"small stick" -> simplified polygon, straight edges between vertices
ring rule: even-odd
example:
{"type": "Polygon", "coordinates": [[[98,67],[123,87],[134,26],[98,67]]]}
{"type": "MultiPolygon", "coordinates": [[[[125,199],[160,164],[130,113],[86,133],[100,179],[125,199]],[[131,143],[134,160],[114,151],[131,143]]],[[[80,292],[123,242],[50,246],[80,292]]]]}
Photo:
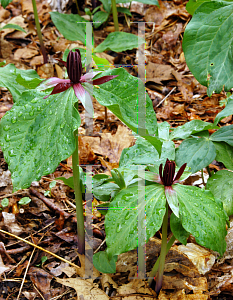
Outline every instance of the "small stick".
{"type": "Polygon", "coordinates": [[[175,86],[161,101],[156,105],[156,109],[159,105],[160,107],[160,103],[161,105],[168,97],[176,88],[175,86]]]}
{"type": "Polygon", "coordinates": [[[39,246],[24,239],[8,232],[1,229],[0,228],[0,232],[4,233],[5,234],[9,235],[32,246],[53,256],[62,261],[69,264],[70,265],[76,268],[80,268],[80,267],[69,261],[49,251],[39,246]]]}

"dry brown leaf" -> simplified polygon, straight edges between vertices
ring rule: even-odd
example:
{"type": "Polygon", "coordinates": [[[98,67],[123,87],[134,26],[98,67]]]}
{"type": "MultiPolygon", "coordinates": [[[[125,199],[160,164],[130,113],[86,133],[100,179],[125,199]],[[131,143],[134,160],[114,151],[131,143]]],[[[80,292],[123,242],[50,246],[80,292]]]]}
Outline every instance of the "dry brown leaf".
{"type": "MultiPolygon", "coordinates": [[[[75,268],[70,266],[68,263],[62,262],[56,266],[52,267],[53,261],[52,263],[45,266],[48,268],[52,275],[56,276],[60,276],[63,272],[64,273],[69,277],[72,277],[75,273],[76,275],[76,270],[75,268]]],[[[56,263],[55,263],[56,265],[58,264],[56,263]]]]}
{"type": "Polygon", "coordinates": [[[28,275],[29,275],[31,280],[42,294],[45,299],[46,300],[50,300],[52,297],[51,289],[50,287],[51,281],[53,278],[54,277],[42,269],[34,267],[30,267],[28,271],[28,275]]]}
{"type": "Polygon", "coordinates": [[[5,272],[10,270],[10,268],[4,265],[1,255],[0,256],[0,275],[4,273],[5,272]]]}
{"type": "MultiPolygon", "coordinates": [[[[77,269],[77,273],[80,277],[85,278],[86,274],[87,273],[91,275],[91,278],[95,278],[100,276],[100,274],[99,272],[93,265],[89,260],[87,256],[83,255],[82,255],[78,253],[78,255],[81,265],[81,267],[77,269]]],[[[84,245],[88,245],[87,243],[84,245]]]]}
{"type": "Polygon", "coordinates": [[[16,50],[14,54],[14,59],[17,60],[25,59],[29,59],[35,56],[39,53],[37,49],[33,49],[28,47],[26,48],[21,48],[16,50]]]}
{"type": "Polygon", "coordinates": [[[26,231],[16,223],[16,219],[14,214],[5,212],[2,212],[2,215],[4,220],[4,224],[7,228],[9,232],[13,233],[11,234],[19,235],[23,232],[26,231]]]}
{"type": "Polygon", "coordinates": [[[53,77],[54,75],[54,68],[52,64],[50,63],[48,63],[44,64],[38,67],[37,70],[38,75],[42,78],[43,78],[47,79],[45,78],[53,77]]]}
{"type": "Polygon", "coordinates": [[[1,6],[0,13],[0,22],[2,22],[7,19],[10,15],[10,14],[9,10],[7,10],[2,7],[1,6]]]}
{"type": "Polygon", "coordinates": [[[159,84],[163,84],[162,83],[161,81],[165,81],[174,80],[174,76],[172,74],[173,68],[170,66],[169,65],[157,64],[151,62],[150,61],[146,67],[146,82],[151,81],[159,84]]]}
{"type": "MultiPolygon", "coordinates": [[[[21,16],[17,16],[13,18],[8,21],[7,24],[9,23],[21,26],[21,27],[27,31],[27,27],[28,25],[24,22],[24,18],[21,16]]],[[[11,33],[15,32],[17,30],[10,28],[6,29],[5,29],[1,31],[1,36],[4,37],[8,34],[11,33]]],[[[17,37],[25,37],[27,34],[21,31],[17,31],[17,37]]]]}
{"type": "Polygon", "coordinates": [[[77,278],[72,278],[64,279],[56,278],[56,281],[59,283],[64,285],[75,289],[77,293],[78,297],[78,300],[82,299],[78,296],[82,296],[83,300],[107,300],[110,298],[102,290],[96,287],[95,286],[95,285],[91,283],[87,280],[85,280],[77,278]]]}
{"type": "Polygon", "coordinates": [[[182,290],[171,292],[166,292],[162,290],[161,291],[159,295],[158,300],[205,300],[209,299],[208,295],[205,295],[201,293],[194,294],[188,295],[185,294],[185,290],[183,288],[182,290]]]}
{"type": "Polygon", "coordinates": [[[100,281],[101,281],[101,285],[103,289],[110,286],[111,284],[115,290],[116,288],[117,290],[118,286],[117,283],[113,280],[110,274],[103,273],[101,276],[100,281]]]}

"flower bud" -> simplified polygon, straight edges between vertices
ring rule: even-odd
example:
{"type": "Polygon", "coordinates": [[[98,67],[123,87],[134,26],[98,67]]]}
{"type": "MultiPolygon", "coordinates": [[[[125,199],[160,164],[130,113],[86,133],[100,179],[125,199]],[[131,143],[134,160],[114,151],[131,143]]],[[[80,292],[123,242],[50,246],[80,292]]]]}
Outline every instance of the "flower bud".
{"type": "Polygon", "coordinates": [[[67,72],[70,79],[72,83],[79,83],[82,75],[82,65],[80,52],[77,48],[75,52],[71,51],[69,52],[67,60],[67,72]]]}

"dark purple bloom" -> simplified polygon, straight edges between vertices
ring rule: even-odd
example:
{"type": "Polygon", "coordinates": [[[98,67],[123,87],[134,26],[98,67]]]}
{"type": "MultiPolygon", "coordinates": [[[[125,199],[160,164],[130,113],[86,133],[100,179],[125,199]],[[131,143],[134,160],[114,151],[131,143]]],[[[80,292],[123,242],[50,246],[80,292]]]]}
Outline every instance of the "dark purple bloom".
{"type": "Polygon", "coordinates": [[[167,160],[164,167],[163,173],[162,174],[162,169],[163,165],[161,164],[159,168],[159,172],[160,178],[161,181],[164,186],[170,186],[174,183],[175,183],[179,180],[185,169],[186,165],[186,163],[181,166],[175,177],[175,162],[167,160]]]}
{"type": "MultiPolygon", "coordinates": [[[[93,77],[97,75],[101,71],[92,72],[82,75],[82,67],[80,51],[78,49],[74,52],[70,51],[67,58],[67,62],[61,61],[66,67],[69,79],[60,79],[56,77],[52,77],[44,81],[40,85],[40,90],[45,90],[54,87],[54,88],[50,95],[43,97],[46,98],[53,94],[56,94],[64,91],[72,87],[73,87],[76,97],[81,101],[83,105],[90,115],[93,115],[93,110],[92,101],[90,95],[84,88],[82,85],[82,83],[91,81],[93,77]]],[[[111,75],[109,76],[104,76],[100,78],[93,80],[93,85],[99,85],[113,79],[119,75],[111,75]]]]}

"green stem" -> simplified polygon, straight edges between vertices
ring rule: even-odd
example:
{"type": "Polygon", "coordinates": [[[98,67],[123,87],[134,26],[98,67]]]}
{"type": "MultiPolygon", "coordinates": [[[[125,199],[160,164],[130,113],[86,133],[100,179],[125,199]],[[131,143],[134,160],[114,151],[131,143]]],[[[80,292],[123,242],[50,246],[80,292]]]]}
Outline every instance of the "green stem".
{"type": "Polygon", "coordinates": [[[163,220],[162,231],[162,240],[160,258],[158,271],[158,275],[156,279],[156,285],[155,290],[157,294],[158,295],[162,287],[162,282],[164,270],[166,253],[167,247],[167,236],[168,218],[168,205],[166,202],[166,212],[163,220]]]}
{"type": "Polygon", "coordinates": [[[75,2],[78,14],[79,15],[81,16],[79,7],[78,2],[79,1],[75,0],[75,2]]]}
{"type": "Polygon", "coordinates": [[[210,178],[212,176],[211,173],[209,166],[206,167],[206,168],[209,175],[210,178]]]}
{"type": "Polygon", "coordinates": [[[118,16],[117,11],[116,2],[115,0],[111,0],[112,5],[112,9],[113,19],[114,23],[115,31],[119,31],[118,16]]]}
{"type": "Polygon", "coordinates": [[[33,9],[34,13],[35,22],[37,30],[37,34],[40,42],[41,51],[43,56],[44,62],[44,64],[48,63],[47,55],[46,52],[43,41],[42,36],[39,20],[37,9],[36,2],[36,0],[32,0],[33,9]]]}
{"type": "Polygon", "coordinates": [[[204,172],[202,168],[201,170],[201,174],[204,187],[205,185],[206,187],[206,184],[204,178],[204,172]]]}
{"type": "MultiPolygon", "coordinates": [[[[149,277],[151,278],[148,281],[148,282],[151,287],[154,278],[157,272],[159,267],[160,258],[159,256],[151,271],[149,277]]],[[[170,239],[168,243],[167,242],[166,254],[167,254],[172,246],[176,239],[174,235],[170,238],[170,239]]]]}
{"type": "Polygon", "coordinates": [[[85,235],[84,224],[83,207],[82,194],[80,182],[79,165],[78,143],[78,129],[76,129],[74,133],[75,137],[76,144],[76,148],[72,156],[73,179],[75,196],[76,208],[77,225],[78,243],[78,251],[80,254],[84,254],[85,250],[85,235]]]}

